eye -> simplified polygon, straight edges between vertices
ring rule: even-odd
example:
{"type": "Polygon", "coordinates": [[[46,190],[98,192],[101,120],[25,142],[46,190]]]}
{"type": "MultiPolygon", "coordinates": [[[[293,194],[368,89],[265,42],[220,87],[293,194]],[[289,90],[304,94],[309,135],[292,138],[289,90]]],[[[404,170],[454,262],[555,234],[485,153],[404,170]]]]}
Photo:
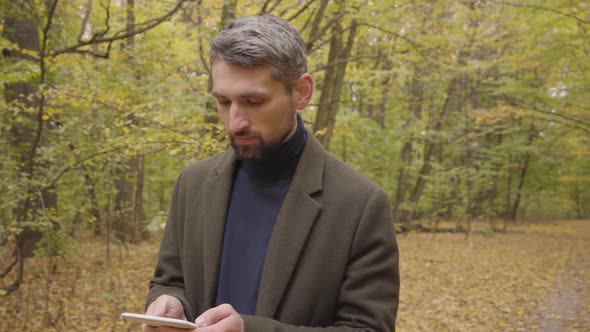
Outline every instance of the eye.
{"type": "Polygon", "coordinates": [[[229,99],[223,98],[217,98],[217,103],[222,106],[227,106],[231,105],[231,101],[229,99]]]}
{"type": "Polygon", "coordinates": [[[261,105],[265,102],[264,99],[260,98],[249,98],[246,100],[249,105],[253,106],[257,106],[261,105]]]}

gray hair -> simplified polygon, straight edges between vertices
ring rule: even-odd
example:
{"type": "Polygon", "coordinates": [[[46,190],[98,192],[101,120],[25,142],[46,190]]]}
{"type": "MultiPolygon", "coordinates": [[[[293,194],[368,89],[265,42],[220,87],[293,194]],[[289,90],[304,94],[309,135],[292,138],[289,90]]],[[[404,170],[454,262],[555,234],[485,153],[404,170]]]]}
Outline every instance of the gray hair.
{"type": "Polygon", "coordinates": [[[239,18],[229,22],[211,42],[210,59],[211,66],[218,58],[229,64],[238,65],[245,68],[253,68],[267,65],[271,66],[273,79],[282,82],[290,92],[293,88],[297,81],[307,70],[307,54],[305,44],[300,34],[290,23],[283,19],[269,14],[261,14],[239,18]]]}

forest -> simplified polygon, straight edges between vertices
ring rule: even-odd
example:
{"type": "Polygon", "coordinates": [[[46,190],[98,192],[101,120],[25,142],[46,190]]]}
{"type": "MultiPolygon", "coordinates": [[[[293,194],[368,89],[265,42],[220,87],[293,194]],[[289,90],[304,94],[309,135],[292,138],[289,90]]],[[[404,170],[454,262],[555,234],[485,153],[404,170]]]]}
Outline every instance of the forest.
{"type": "MultiPolygon", "coordinates": [[[[317,83],[312,104],[300,113],[306,125],[327,150],[381,186],[390,196],[397,235],[419,232],[444,233],[431,241],[457,235],[472,242],[471,236],[507,236],[514,230],[530,231],[529,223],[553,223],[572,226],[571,221],[590,218],[590,2],[582,0],[422,0],[418,1],[304,0],[168,0],[0,0],[0,219],[0,303],[15,301],[26,284],[39,282],[46,299],[44,328],[80,328],[54,322],[69,315],[50,310],[50,275],[74,268],[79,256],[99,254],[100,269],[116,269],[131,251],[145,259],[144,291],[151,273],[175,178],[187,165],[214,155],[228,147],[224,126],[218,119],[210,89],[209,42],[222,26],[235,17],[268,12],[286,19],[302,32],[308,53],[309,71],[317,83]]],[[[145,293],[139,293],[133,303],[140,308],[145,293]]],[[[451,324],[433,329],[460,329],[451,324]]],[[[113,292],[98,302],[112,301],[113,292]]],[[[430,244],[430,236],[416,239],[430,244]]]]}

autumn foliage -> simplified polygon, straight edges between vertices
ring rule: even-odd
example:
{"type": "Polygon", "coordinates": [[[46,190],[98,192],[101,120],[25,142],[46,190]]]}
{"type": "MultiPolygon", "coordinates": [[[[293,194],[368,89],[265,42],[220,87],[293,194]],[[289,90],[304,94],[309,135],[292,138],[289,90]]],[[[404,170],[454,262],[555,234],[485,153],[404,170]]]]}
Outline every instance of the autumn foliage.
{"type": "MultiPolygon", "coordinates": [[[[507,234],[490,233],[487,225],[477,224],[473,235],[467,240],[460,234],[435,234],[415,233],[399,236],[401,280],[401,295],[397,326],[400,331],[537,331],[588,331],[590,327],[590,263],[587,253],[587,246],[590,241],[590,221],[531,224],[512,226],[507,234]]],[[[113,248],[110,266],[106,260],[104,244],[90,235],[86,235],[73,254],[68,256],[42,259],[32,258],[24,285],[16,292],[0,298],[0,331],[139,331],[139,325],[125,322],[119,315],[124,311],[143,312],[148,283],[156,259],[159,235],[145,243],[113,248]]]]}
{"type": "Polygon", "coordinates": [[[208,44],[222,24],[236,16],[268,12],[285,18],[301,31],[309,56],[309,68],[317,87],[311,105],[300,113],[306,125],[330,152],[381,186],[389,195],[397,228],[402,249],[402,300],[398,323],[401,330],[535,330],[588,330],[588,261],[580,252],[588,228],[585,222],[530,225],[526,221],[581,220],[590,219],[590,29],[589,1],[554,0],[550,1],[453,0],[445,1],[272,0],[188,1],[0,0],[0,330],[133,330],[117,317],[120,311],[140,311],[157,249],[157,234],[165,222],[173,180],[186,165],[213,155],[227,147],[224,131],[216,116],[210,94],[208,44]],[[415,231],[452,232],[433,236],[415,231]]]}

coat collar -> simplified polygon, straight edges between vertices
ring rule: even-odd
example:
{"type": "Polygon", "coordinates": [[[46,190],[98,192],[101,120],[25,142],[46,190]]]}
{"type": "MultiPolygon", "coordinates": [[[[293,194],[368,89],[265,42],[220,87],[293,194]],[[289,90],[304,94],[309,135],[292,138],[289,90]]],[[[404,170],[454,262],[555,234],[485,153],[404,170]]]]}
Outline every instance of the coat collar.
{"type": "MultiPolygon", "coordinates": [[[[325,159],[324,149],[311,133],[307,130],[307,141],[289,189],[279,213],[271,238],[267,252],[260,282],[256,314],[265,317],[274,317],[313,224],[322,206],[312,196],[322,190],[325,159]]],[[[205,183],[202,193],[205,198],[203,202],[204,237],[202,242],[204,246],[205,301],[207,305],[214,306],[220,262],[222,252],[224,232],[235,167],[237,159],[233,150],[229,149],[221,155],[210,180],[205,183]]]]}
{"type": "MultiPolygon", "coordinates": [[[[313,135],[310,131],[306,129],[307,138],[303,153],[301,157],[295,173],[292,182],[298,185],[303,190],[310,195],[322,190],[323,180],[323,172],[325,160],[325,151],[322,145],[313,135]]],[[[230,175],[232,181],[233,179],[233,172],[237,164],[237,157],[233,149],[230,148],[222,154],[214,172],[213,177],[230,175]]]]}

